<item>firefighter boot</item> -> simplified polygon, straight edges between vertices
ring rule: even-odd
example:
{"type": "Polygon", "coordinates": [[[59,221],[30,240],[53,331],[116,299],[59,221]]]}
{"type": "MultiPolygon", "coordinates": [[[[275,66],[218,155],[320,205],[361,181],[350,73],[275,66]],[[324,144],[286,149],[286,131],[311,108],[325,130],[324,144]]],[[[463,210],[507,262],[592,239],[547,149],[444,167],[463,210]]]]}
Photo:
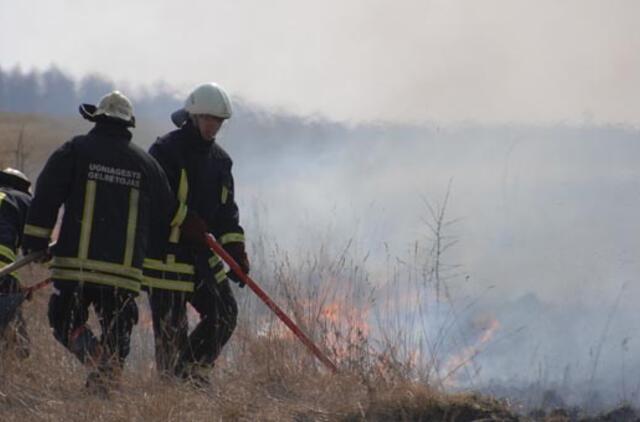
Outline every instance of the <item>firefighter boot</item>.
{"type": "Polygon", "coordinates": [[[176,372],[177,372],[177,377],[185,383],[197,390],[204,390],[209,388],[211,384],[209,373],[211,369],[211,366],[195,364],[194,362],[190,364],[186,364],[180,365],[176,372]]]}

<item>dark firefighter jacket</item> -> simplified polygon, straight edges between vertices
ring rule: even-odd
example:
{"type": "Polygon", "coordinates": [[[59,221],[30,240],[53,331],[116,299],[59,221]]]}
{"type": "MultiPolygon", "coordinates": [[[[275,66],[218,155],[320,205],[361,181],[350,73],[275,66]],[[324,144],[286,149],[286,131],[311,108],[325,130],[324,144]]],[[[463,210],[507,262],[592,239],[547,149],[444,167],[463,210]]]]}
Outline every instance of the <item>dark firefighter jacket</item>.
{"type": "MultiPolygon", "coordinates": [[[[26,218],[28,209],[31,202],[31,196],[27,193],[15,189],[0,182],[0,268],[15,262],[17,251],[21,244],[22,237],[22,233],[26,218]]],[[[17,278],[16,273],[11,273],[13,277],[17,278]]]]}
{"type": "MultiPolygon", "coordinates": [[[[232,161],[229,156],[215,141],[207,142],[201,138],[196,128],[189,121],[180,128],[156,140],[149,151],[162,166],[179,201],[202,218],[207,224],[209,232],[213,234],[222,245],[234,242],[244,242],[244,232],[239,223],[238,208],[234,199],[234,184],[231,171],[232,161]]],[[[145,261],[145,283],[147,287],[186,292],[194,291],[194,274],[205,279],[210,275],[219,283],[227,279],[221,259],[212,253],[195,253],[191,247],[180,239],[180,231],[177,226],[171,229],[166,255],[151,257],[145,261]],[[201,274],[203,267],[208,274],[201,274]]]]}
{"type": "Polygon", "coordinates": [[[100,121],[88,134],[76,137],[64,144],[52,154],[38,178],[35,193],[24,231],[24,246],[49,237],[55,224],[59,207],[64,203],[64,212],[59,236],[50,265],[53,279],[59,284],[66,281],[91,283],[115,287],[138,292],[143,278],[142,265],[147,252],[150,234],[171,224],[180,226],[186,214],[186,209],[179,207],[161,168],[155,160],[130,141],[132,134],[121,125],[100,121]]]}

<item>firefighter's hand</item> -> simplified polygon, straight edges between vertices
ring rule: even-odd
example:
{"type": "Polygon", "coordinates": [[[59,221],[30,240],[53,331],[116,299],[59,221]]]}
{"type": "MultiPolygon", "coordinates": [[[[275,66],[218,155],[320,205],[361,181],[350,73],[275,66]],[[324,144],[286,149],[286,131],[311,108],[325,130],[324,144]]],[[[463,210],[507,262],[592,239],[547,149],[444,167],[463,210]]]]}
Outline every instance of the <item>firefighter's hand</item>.
{"type": "Polygon", "coordinates": [[[51,252],[48,247],[49,243],[49,239],[30,236],[25,236],[22,243],[22,249],[23,257],[33,253],[38,253],[42,255],[33,261],[41,263],[48,262],[51,258],[51,252]]]}
{"type": "Polygon", "coordinates": [[[208,249],[206,240],[207,226],[205,221],[195,213],[189,212],[180,228],[183,239],[199,251],[208,249]]]}
{"type": "MultiPolygon", "coordinates": [[[[248,274],[250,270],[250,264],[245,250],[245,246],[243,242],[232,242],[225,245],[224,244],[224,248],[234,260],[239,265],[243,272],[243,273],[248,274]]],[[[232,270],[227,273],[228,278],[237,283],[238,283],[239,287],[244,287],[245,284],[239,276],[232,270]]]]}

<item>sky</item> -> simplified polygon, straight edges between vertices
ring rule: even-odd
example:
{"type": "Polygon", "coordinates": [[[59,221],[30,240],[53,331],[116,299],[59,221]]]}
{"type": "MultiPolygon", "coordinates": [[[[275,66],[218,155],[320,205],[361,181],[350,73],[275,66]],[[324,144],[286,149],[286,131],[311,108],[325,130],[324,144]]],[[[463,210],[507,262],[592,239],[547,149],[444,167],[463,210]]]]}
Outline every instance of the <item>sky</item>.
{"type": "Polygon", "coordinates": [[[0,0],[0,67],[44,68],[53,63],[77,77],[96,71],[122,83],[151,86],[163,80],[182,94],[200,82],[214,79],[233,94],[274,110],[284,110],[303,115],[322,115],[339,121],[382,121],[447,124],[468,121],[486,123],[640,123],[640,35],[635,18],[640,15],[640,3],[633,0],[400,0],[330,0],[316,2],[294,0],[170,1],[112,0],[102,5],[79,0],[0,0]]]}

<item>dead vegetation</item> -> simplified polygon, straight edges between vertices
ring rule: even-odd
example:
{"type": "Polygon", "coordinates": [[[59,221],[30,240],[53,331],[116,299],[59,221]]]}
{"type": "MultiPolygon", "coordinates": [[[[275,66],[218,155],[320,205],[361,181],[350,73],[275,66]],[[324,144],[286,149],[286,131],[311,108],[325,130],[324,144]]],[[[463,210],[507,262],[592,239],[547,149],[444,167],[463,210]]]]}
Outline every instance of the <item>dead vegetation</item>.
{"type": "MultiPolygon", "coordinates": [[[[225,356],[213,372],[214,386],[208,391],[199,391],[185,385],[163,383],[155,375],[150,350],[135,354],[127,367],[121,384],[107,400],[88,395],[84,390],[85,371],[50,335],[46,320],[46,293],[41,293],[24,307],[32,339],[32,354],[25,360],[19,360],[5,349],[0,364],[0,421],[24,421],[69,420],[73,421],[212,420],[318,421],[399,420],[441,420],[462,421],[483,418],[500,418],[491,420],[515,420],[502,403],[474,396],[447,396],[426,386],[408,381],[389,383],[349,370],[333,376],[317,366],[292,339],[249,338],[247,333],[240,332],[234,338],[234,350],[245,349],[238,356],[225,356]],[[146,359],[141,357],[148,352],[146,359]]],[[[138,326],[138,335],[152,341],[147,327],[138,326]]]]}
{"type": "MultiPolygon", "coordinates": [[[[296,266],[285,258],[276,260],[271,274],[263,272],[256,276],[292,316],[325,350],[341,369],[339,374],[332,375],[318,363],[272,314],[259,304],[247,290],[236,290],[243,311],[240,325],[212,373],[213,386],[207,391],[196,390],[184,384],[162,382],[155,374],[151,329],[144,294],[137,300],[142,311],[140,321],[134,330],[132,350],[120,386],[112,392],[108,400],[95,397],[84,391],[85,371],[52,337],[46,318],[46,309],[50,287],[40,292],[23,307],[32,341],[31,356],[24,360],[17,359],[9,349],[4,351],[0,360],[0,421],[90,420],[99,421],[149,420],[170,421],[186,420],[343,421],[373,420],[427,421],[518,420],[503,402],[474,395],[450,395],[415,378],[414,364],[405,362],[392,346],[375,347],[367,313],[373,305],[371,297],[361,294],[367,290],[367,277],[353,266],[343,253],[336,258],[319,252],[314,260],[296,266]]],[[[35,265],[22,271],[26,285],[46,277],[46,270],[35,265]]]]}

